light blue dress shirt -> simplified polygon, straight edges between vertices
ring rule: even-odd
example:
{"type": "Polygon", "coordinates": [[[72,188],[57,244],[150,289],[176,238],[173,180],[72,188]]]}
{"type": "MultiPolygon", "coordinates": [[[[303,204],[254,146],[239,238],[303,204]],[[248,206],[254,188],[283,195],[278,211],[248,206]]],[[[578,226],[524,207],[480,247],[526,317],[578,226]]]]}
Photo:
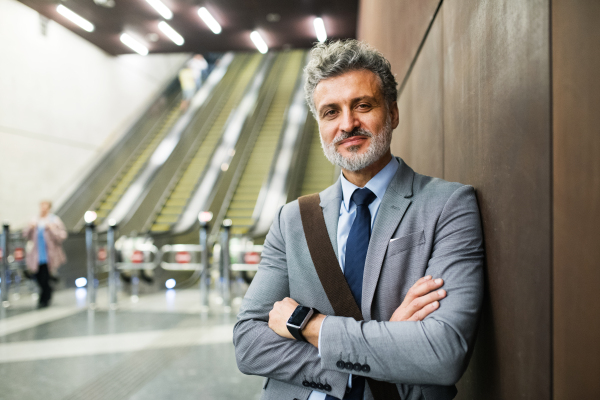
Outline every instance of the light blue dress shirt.
{"type": "MultiPolygon", "coordinates": [[[[356,216],[356,205],[350,201],[355,190],[360,188],[347,180],[341,173],[342,197],[343,195],[338,222],[337,237],[338,253],[339,261],[342,271],[344,271],[345,265],[346,242],[353,222],[356,216]]],[[[398,170],[399,164],[396,158],[393,156],[391,161],[368,182],[365,186],[376,195],[376,199],[368,206],[371,214],[371,228],[372,228],[380,205],[384,195],[391,181],[398,170]]],[[[326,396],[324,392],[313,391],[307,400],[324,400],[326,396]]],[[[351,381],[352,375],[349,376],[349,386],[351,386],[351,381]]],[[[319,348],[320,346],[320,331],[319,333],[319,348]]]]}

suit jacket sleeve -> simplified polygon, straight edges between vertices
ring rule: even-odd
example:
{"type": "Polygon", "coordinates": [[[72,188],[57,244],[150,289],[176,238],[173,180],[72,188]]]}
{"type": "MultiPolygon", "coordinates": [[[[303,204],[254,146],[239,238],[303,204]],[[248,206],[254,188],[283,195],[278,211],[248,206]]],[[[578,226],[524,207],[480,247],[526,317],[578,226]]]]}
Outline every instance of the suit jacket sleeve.
{"type": "Polygon", "coordinates": [[[272,378],[302,387],[303,380],[315,381],[331,385],[333,390],[328,393],[338,398],[343,397],[348,379],[348,374],[326,368],[322,365],[317,348],[307,343],[280,337],[268,327],[268,315],[274,303],[290,296],[287,268],[285,239],[282,234],[282,208],[277,215],[266,238],[259,268],[244,298],[233,335],[238,368],[244,373],[272,378]]]}
{"type": "Polygon", "coordinates": [[[483,248],[481,227],[478,208],[473,188],[469,186],[462,186],[449,197],[436,224],[432,251],[427,267],[427,273],[436,278],[443,278],[447,296],[440,303],[440,308],[420,322],[397,322],[359,321],[349,318],[331,316],[325,319],[321,333],[321,362],[324,369],[337,370],[336,363],[341,356],[353,362],[367,363],[370,367],[370,373],[360,372],[356,374],[390,382],[408,384],[452,385],[456,383],[466,368],[470,347],[473,342],[483,294],[483,248]]]}

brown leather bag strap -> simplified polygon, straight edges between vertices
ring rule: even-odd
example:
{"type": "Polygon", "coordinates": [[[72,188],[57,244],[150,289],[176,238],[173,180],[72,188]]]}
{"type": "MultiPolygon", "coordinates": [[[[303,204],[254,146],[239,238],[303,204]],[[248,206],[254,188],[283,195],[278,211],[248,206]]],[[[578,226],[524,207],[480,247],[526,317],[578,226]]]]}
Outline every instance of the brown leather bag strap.
{"type": "MultiPolygon", "coordinates": [[[[322,210],[320,206],[320,199],[319,194],[313,194],[298,198],[303,228],[311,257],[320,281],[333,308],[336,316],[351,317],[358,321],[363,320],[362,313],[355,300],[341,269],[330,239],[327,230],[322,210]]],[[[375,400],[401,400],[396,386],[392,383],[366,378],[375,400]]]]}

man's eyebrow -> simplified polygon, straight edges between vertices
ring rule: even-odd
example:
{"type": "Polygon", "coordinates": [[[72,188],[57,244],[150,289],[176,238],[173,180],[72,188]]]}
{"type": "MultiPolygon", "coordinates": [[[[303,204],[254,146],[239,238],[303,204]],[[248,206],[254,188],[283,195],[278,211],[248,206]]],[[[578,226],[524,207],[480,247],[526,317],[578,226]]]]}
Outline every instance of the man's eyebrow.
{"type": "MultiPolygon", "coordinates": [[[[354,104],[361,101],[365,100],[369,100],[377,102],[377,100],[374,96],[364,95],[365,96],[361,96],[351,99],[351,103],[354,104]]],[[[329,103],[323,105],[319,108],[319,112],[322,112],[324,109],[329,108],[334,108],[338,106],[338,103],[329,103]]]]}

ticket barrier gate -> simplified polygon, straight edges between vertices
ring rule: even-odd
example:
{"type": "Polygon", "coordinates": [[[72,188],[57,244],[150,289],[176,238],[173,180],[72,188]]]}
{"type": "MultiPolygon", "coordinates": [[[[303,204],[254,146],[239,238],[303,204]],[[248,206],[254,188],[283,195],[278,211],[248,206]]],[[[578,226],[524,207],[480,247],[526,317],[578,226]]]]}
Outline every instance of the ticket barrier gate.
{"type": "Polygon", "coordinates": [[[22,236],[20,231],[10,233],[9,225],[4,225],[0,237],[0,295],[2,307],[6,308],[10,305],[9,300],[9,289],[14,292],[13,298],[18,298],[20,295],[20,287],[24,279],[26,268],[26,241],[22,236]],[[5,253],[8,256],[4,257],[5,253]]]}
{"type": "MultiPolygon", "coordinates": [[[[199,285],[201,305],[204,311],[208,311],[210,280],[208,261],[209,258],[202,245],[184,244],[176,244],[172,245],[164,245],[161,249],[161,260],[160,265],[164,270],[171,271],[197,271],[191,276],[194,281],[198,276],[200,280],[199,285]]],[[[202,242],[206,243],[206,239],[202,242]]]]}
{"type": "MultiPolygon", "coordinates": [[[[115,244],[116,264],[116,270],[122,273],[131,275],[131,298],[132,302],[137,302],[139,298],[139,274],[144,271],[150,271],[155,269],[159,264],[161,256],[159,250],[153,243],[152,239],[148,238],[130,238],[122,236],[115,244]]],[[[116,291],[116,288],[112,291],[116,291]]],[[[115,276],[113,279],[116,280],[115,276]]]]}
{"type": "Polygon", "coordinates": [[[200,271],[203,269],[202,256],[203,247],[201,245],[181,244],[176,244],[174,245],[164,245],[161,249],[161,259],[160,264],[161,268],[170,271],[200,271]]]}

